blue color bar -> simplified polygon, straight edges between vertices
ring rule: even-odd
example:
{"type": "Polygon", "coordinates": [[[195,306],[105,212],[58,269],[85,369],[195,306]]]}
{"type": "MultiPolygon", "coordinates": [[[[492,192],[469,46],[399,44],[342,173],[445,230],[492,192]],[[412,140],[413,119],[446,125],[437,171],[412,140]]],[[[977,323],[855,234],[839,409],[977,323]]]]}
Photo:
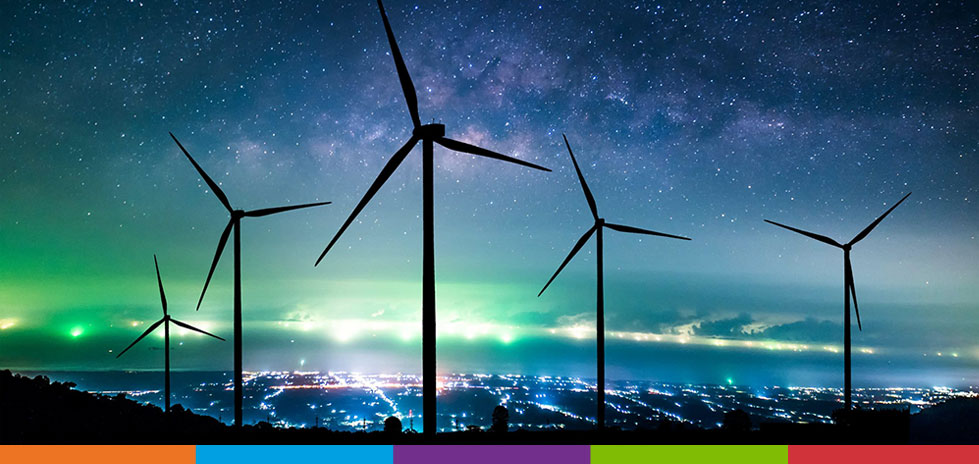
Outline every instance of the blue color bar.
{"type": "Polygon", "coordinates": [[[287,446],[267,445],[198,445],[196,449],[196,464],[225,464],[230,463],[241,464],[258,463],[262,464],[292,462],[350,462],[360,464],[393,464],[393,445],[291,445],[287,446]]]}

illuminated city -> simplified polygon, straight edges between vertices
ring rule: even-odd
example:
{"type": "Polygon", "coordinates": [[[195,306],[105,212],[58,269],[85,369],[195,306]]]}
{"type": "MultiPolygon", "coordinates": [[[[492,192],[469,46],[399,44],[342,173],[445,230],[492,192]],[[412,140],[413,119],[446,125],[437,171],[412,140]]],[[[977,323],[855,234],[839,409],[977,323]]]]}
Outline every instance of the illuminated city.
{"type": "MultiPolygon", "coordinates": [[[[247,423],[266,421],[278,427],[323,427],[336,430],[379,431],[388,416],[400,418],[406,430],[421,431],[421,399],[420,378],[415,375],[369,375],[294,371],[290,372],[246,372],[244,416],[247,423]]],[[[647,382],[611,382],[608,389],[609,425],[625,429],[654,429],[664,420],[681,422],[704,428],[720,428],[726,411],[740,409],[748,413],[756,425],[762,422],[831,423],[831,413],[843,403],[840,388],[778,387],[750,387],[735,385],[684,385],[647,382]]],[[[503,405],[509,409],[511,428],[531,430],[586,430],[594,428],[594,383],[581,378],[505,375],[460,374],[439,378],[439,432],[487,429],[494,406],[503,405]]],[[[231,422],[230,373],[175,373],[178,383],[194,386],[176,388],[174,402],[197,413],[231,422]]],[[[937,386],[929,388],[857,388],[853,396],[858,407],[908,409],[913,413],[953,397],[979,398],[979,389],[959,389],[937,386]]],[[[46,374],[53,379],[75,379],[84,388],[84,382],[114,385],[115,389],[99,391],[107,395],[123,393],[144,403],[163,404],[157,372],[46,374]]]]}

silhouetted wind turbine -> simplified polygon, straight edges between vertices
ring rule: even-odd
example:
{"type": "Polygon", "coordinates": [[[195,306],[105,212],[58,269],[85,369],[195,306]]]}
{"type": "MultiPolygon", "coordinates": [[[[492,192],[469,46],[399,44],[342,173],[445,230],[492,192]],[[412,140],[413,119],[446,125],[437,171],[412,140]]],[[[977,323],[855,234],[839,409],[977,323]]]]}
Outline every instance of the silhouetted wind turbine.
{"type": "Polygon", "coordinates": [[[197,306],[198,311],[214,271],[221,256],[232,229],[234,233],[234,368],[235,426],[242,426],[243,371],[242,364],[242,334],[240,252],[240,222],[243,217],[259,217],[299,209],[330,204],[330,202],[325,202],[269,208],[247,211],[233,208],[225,194],[192,157],[175,136],[170,133],[173,139],[196,169],[215,195],[230,214],[230,219],[219,240],[218,245],[197,306]]]}
{"type": "Polygon", "coordinates": [[[389,160],[361,200],[316,261],[317,266],[356,217],[404,160],[412,149],[421,140],[423,144],[423,209],[423,338],[423,414],[424,434],[436,434],[436,348],[434,232],[433,227],[433,142],[451,150],[510,162],[545,171],[550,170],[537,165],[445,137],[445,125],[435,123],[422,125],[418,109],[416,92],[396,41],[382,3],[378,0],[378,5],[413,126],[412,136],[389,160]]]}
{"type": "Polygon", "coordinates": [[[170,330],[169,325],[171,322],[186,329],[194,331],[225,341],[225,339],[175,319],[168,314],[168,308],[156,256],[154,254],[154,260],[160,293],[163,313],[163,318],[151,325],[148,329],[126,348],[117,355],[117,359],[141,340],[152,332],[162,324],[164,325],[165,378],[165,411],[169,413],[170,407],[170,330]]]}
{"type": "Polygon", "coordinates": [[[847,410],[851,409],[851,345],[850,298],[852,297],[859,330],[862,330],[857,302],[850,258],[850,251],[852,246],[867,236],[884,218],[907,198],[912,193],[911,191],[847,243],[841,244],[831,238],[771,221],[766,219],[765,222],[784,228],[822,242],[842,249],[844,254],[844,384],[845,405],[847,410]]]}
{"type": "Polygon", "coordinates": [[[541,296],[551,283],[584,245],[592,235],[596,234],[597,265],[596,269],[597,275],[597,419],[598,429],[605,428],[605,359],[604,348],[605,332],[604,309],[603,258],[603,228],[608,228],[616,231],[666,237],[684,240],[690,240],[689,238],[647,230],[630,226],[608,223],[599,216],[595,200],[580,170],[566,136],[563,137],[572,160],[585,197],[595,222],[580,238],[557,270],[548,281],[537,296],[541,296]]]}

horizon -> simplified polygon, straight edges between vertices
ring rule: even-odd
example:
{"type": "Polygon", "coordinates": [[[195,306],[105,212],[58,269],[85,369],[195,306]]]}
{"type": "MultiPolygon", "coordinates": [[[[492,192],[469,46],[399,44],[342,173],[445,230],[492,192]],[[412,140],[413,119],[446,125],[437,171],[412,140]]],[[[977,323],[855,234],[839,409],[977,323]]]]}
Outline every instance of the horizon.
{"type": "MultiPolygon", "coordinates": [[[[979,17],[961,4],[931,8],[846,5],[615,5],[587,0],[566,3],[449,5],[433,1],[385,5],[419,93],[420,114],[446,123],[447,135],[553,169],[547,173],[435,149],[435,231],[440,371],[502,371],[582,377],[595,370],[595,244],[588,243],[541,297],[536,295],[592,219],[560,134],[566,134],[602,213],[611,221],[691,237],[690,243],[611,232],[603,240],[608,379],[660,379],[668,383],[813,384],[842,387],[842,252],[762,222],[765,218],[846,241],[909,192],[915,192],[851,252],[864,329],[853,333],[853,385],[979,385],[979,206],[977,202],[979,106],[969,65],[978,59],[969,31],[979,17]]],[[[130,370],[161,365],[158,333],[116,361],[115,355],[162,315],[151,257],[156,254],[173,315],[230,341],[223,343],[174,329],[173,370],[231,366],[231,258],[226,249],[198,313],[194,311],[227,213],[166,133],[172,131],[239,208],[333,201],[325,207],[242,221],[245,370],[356,371],[357,366],[405,372],[421,371],[421,153],[412,153],[317,268],[312,263],[412,128],[380,20],[372,2],[353,2],[325,11],[315,4],[290,7],[190,5],[13,6],[0,22],[10,33],[0,52],[6,75],[0,134],[0,367],[130,370]]]]}
{"type": "MultiPolygon", "coordinates": [[[[423,432],[421,405],[421,375],[377,375],[337,372],[247,372],[244,424],[270,423],[277,427],[300,428],[320,427],[336,431],[367,431],[380,429],[388,417],[398,417],[404,426],[423,432]]],[[[607,390],[614,410],[612,424],[628,430],[654,429],[663,420],[684,422],[706,429],[720,429],[729,411],[742,410],[751,416],[754,424],[766,422],[832,423],[832,414],[843,402],[843,388],[752,386],[730,384],[695,385],[644,381],[610,381],[607,390]]],[[[490,411],[501,405],[509,409],[512,428],[532,430],[589,430],[594,427],[594,383],[577,377],[539,377],[515,375],[456,374],[439,378],[440,402],[436,416],[440,433],[466,429],[471,425],[486,427],[490,422],[490,411]]],[[[76,389],[119,399],[119,394],[138,403],[161,407],[164,392],[159,387],[160,372],[48,372],[51,382],[74,382],[76,389]]],[[[173,372],[177,384],[172,399],[184,409],[231,424],[230,392],[234,376],[232,371],[218,372],[173,372]]],[[[859,407],[879,410],[906,410],[913,415],[945,402],[979,398],[979,390],[935,386],[923,388],[854,388],[853,393],[859,407]]]]}
{"type": "MultiPolygon", "coordinates": [[[[716,386],[746,388],[773,388],[800,389],[815,388],[829,390],[838,390],[842,393],[842,386],[830,384],[825,385],[763,384],[735,383],[732,377],[716,382],[687,382],[660,380],[652,378],[608,378],[607,381],[621,384],[636,383],[643,383],[680,386],[686,385],[701,386],[716,386]]],[[[102,370],[88,369],[60,369],[40,370],[3,367],[11,373],[29,377],[46,376],[53,381],[66,382],[73,381],[68,377],[51,378],[50,374],[162,374],[164,369],[106,369],[102,370]]],[[[253,375],[272,374],[315,375],[358,375],[374,377],[414,376],[421,380],[421,372],[379,372],[302,370],[304,369],[259,371],[245,369],[245,374],[253,375]]],[[[439,373],[438,380],[459,376],[490,377],[518,377],[544,379],[573,379],[583,381],[594,389],[596,378],[584,376],[510,373],[495,372],[461,372],[439,373]]],[[[979,384],[937,384],[931,385],[919,384],[889,385],[885,386],[873,384],[855,385],[853,389],[862,391],[897,389],[948,389],[960,391],[971,391],[979,389],[979,384]]],[[[192,374],[218,374],[231,376],[234,371],[228,370],[171,369],[171,373],[192,374]]],[[[84,391],[99,393],[106,390],[88,388],[84,391]]]]}

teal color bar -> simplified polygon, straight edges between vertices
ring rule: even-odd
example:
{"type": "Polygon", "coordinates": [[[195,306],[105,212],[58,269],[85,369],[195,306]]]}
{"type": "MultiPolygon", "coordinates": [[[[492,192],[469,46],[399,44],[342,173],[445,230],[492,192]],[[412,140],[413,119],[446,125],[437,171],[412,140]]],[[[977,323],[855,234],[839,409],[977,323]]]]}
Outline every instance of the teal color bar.
{"type": "Polygon", "coordinates": [[[387,445],[223,445],[198,445],[196,449],[196,464],[223,464],[232,463],[236,464],[303,463],[318,463],[325,462],[338,463],[347,462],[361,464],[393,464],[393,446],[387,445]]]}

